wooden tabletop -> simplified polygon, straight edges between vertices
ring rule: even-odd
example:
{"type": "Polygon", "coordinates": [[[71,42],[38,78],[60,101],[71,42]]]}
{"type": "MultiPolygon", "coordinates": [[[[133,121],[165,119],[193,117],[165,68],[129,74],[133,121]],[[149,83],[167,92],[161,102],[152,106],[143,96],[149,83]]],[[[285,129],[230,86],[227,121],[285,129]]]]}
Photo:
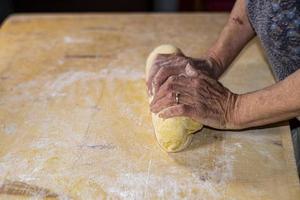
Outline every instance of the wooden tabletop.
{"type": "MultiPolygon", "coordinates": [[[[228,14],[100,14],[78,15],[15,15],[6,20],[0,31],[0,193],[19,193],[42,196],[46,194],[54,198],[77,199],[226,199],[300,200],[300,187],[297,175],[289,127],[285,123],[264,128],[241,131],[218,131],[207,128],[196,134],[190,148],[180,153],[167,154],[160,149],[155,139],[149,111],[144,78],[144,70],[146,57],[155,46],[167,43],[177,46],[190,56],[199,57],[210,47],[227,20],[228,14]]],[[[221,81],[234,92],[243,93],[256,90],[273,84],[274,80],[257,41],[252,41],[236,60],[221,81]]],[[[19,199],[24,196],[0,194],[0,199],[19,199]]]]}

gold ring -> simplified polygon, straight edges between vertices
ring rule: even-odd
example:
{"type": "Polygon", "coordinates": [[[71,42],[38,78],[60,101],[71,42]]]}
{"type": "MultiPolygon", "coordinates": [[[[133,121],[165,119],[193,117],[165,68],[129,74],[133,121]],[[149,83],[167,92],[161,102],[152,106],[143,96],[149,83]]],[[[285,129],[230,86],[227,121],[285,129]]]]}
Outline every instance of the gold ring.
{"type": "Polygon", "coordinates": [[[176,105],[177,104],[179,104],[179,99],[180,93],[176,93],[175,96],[176,105]]]}

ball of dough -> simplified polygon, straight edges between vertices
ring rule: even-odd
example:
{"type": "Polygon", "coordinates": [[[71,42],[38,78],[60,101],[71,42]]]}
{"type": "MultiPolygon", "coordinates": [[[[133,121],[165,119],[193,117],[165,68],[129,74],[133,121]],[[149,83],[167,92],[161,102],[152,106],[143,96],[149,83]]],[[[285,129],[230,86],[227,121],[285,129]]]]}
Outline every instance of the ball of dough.
{"type": "MultiPolygon", "coordinates": [[[[182,150],[186,148],[191,142],[193,133],[201,129],[203,125],[187,117],[176,117],[167,119],[163,119],[158,117],[159,113],[158,114],[152,113],[152,120],[155,132],[156,138],[161,148],[167,152],[177,152],[182,150]]],[[[155,59],[158,54],[168,54],[181,53],[180,49],[177,48],[172,45],[161,45],[153,50],[150,54],[146,62],[146,80],[148,80],[149,72],[153,63],[155,59]]],[[[149,97],[149,101],[151,101],[153,97],[149,97]]]]}

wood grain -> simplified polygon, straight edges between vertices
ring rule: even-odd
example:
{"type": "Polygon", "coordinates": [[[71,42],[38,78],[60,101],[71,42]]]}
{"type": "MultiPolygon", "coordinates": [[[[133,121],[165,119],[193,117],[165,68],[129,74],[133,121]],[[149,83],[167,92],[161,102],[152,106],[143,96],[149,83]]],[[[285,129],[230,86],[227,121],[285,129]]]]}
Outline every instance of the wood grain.
{"type": "MultiPolygon", "coordinates": [[[[181,153],[167,154],[160,150],[154,136],[148,105],[144,77],[145,60],[151,50],[160,44],[169,43],[179,47],[189,56],[201,56],[217,37],[228,16],[227,14],[199,14],[107,14],[69,15],[13,15],[5,22],[0,31],[0,185],[5,180],[13,180],[47,189],[61,198],[70,199],[231,199],[295,200],[300,198],[300,189],[295,164],[289,128],[287,123],[242,131],[218,131],[207,128],[196,134],[190,148],[181,153]]],[[[264,57],[258,42],[253,40],[236,60],[230,69],[222,78],[222,82],[234,92],[243,93],[259,89],[275,83],[264,57]]],[[[0,195],[0,199],[20,199],[15,196],[0,195]]]]}

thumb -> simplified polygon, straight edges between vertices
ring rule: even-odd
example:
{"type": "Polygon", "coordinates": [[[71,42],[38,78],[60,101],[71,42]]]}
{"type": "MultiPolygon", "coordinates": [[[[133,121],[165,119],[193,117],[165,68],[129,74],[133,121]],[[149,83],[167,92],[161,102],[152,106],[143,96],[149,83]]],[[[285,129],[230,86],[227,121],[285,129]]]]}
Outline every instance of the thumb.
{"type": "Polygon", "coordinates": [[[198,75],[198,71],[191,65],[189,64],[191,63],[188,63],[185,68],[185,73],[186,71],[187,76],[192,77],[197,77],[198,75]]]}

